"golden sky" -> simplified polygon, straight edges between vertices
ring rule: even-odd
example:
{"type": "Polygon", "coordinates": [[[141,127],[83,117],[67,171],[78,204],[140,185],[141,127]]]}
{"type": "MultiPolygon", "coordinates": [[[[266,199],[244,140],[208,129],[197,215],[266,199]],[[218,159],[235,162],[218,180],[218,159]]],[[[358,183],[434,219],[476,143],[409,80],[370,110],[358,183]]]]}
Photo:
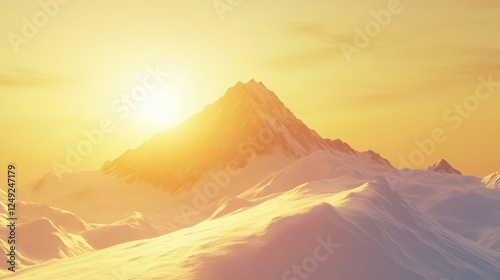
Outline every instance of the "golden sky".
{"type": "Polygon", "coordinates": [[[499,150],[500,136],[500,87],[482,87],[483,100],[473,99],[476,88],[481,84],[478,77],[500,82],[500,2],[493,0],[468,1],[374,0],[269,1],[207,0],[175,1],[165,0],[127,1],[26,0],[22,1],[0,1],[0,93],[2,98],[0,114],[1,164],[16,162],[25,181],[52,171],[53,161],[64,162],[67,146],[75,146],[83,137],[82,131],[95,129],[103,119],[111,119],[115,127],[74,170],[97,169],[104,161],[117,157],[127,149],[136,147],[156,132],[176,124],[215,100],[238,81],[259,80],[276,93],[295,114],[324,137],[340,138],[358,150],[374,149],[398,167],[401,157],[408,158],[418,147],[414,141],[430,137],[436,128],[442,129],[447,138],[415,168],[423,168],[444,157],[465,174],[484,175],[500,170],[499,150]],[[170,75],[157,89],[157,98],[144,102],[126,118],[119,118],[111,108],[113,103],[132,91],[148,74],[148,67],[159,67],[170,75]],[[459,113],[454,106],[465,102],[470,111],[459,113]],[[358,50],[347,58],[343,50],[348,45],[358,50]],[[363,39],[357,38],[358,31],[367,29],[372,32],[363,39]],[[163,110],[167,115],[148,115],[147,111],[163,110]]]}

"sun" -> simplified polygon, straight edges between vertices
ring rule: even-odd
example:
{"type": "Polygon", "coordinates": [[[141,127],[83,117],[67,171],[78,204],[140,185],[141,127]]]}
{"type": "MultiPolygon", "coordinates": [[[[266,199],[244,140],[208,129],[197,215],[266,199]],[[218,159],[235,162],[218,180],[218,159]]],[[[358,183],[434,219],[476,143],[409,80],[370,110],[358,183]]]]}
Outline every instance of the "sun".
{"type": "Polygon", "coordinates": [[[138,109],[138,117],[141,124],[152,128],[163,129],[169,128],[179,124],[182,121],[183,105],[182,99],[178,93],[170,89],[161,89],[150,92],[146,99],[141,103],[138,109]]]}

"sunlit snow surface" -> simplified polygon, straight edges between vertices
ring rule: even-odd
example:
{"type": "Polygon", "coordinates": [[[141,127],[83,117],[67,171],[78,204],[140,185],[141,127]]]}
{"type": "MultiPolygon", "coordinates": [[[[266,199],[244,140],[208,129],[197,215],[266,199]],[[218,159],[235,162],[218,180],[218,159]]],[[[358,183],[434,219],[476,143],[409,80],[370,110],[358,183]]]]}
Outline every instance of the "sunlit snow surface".
{"type": "MultiPolygon", "coordinates": [[[[386,160],[373,151],[359,152],[340,140],[323,139],[299,120],[261,83],[251,81],[246,84],[238,83],[220,99],[175,129],[159,133],[139,147],[106,164],[100,171],[76,173],[61,177],[47,175],[17,189],[17,273],[8,272],[5,260],[0,262],[2,279],[73,279],[272,280],[500,280],[500,173],[484,177],[463,176],[444,160],[426,170],[397,170],[386,160]],[[272,141],[259,150],[257,146],[248,146],[249,141],[262,131],[273,134],[272,141]],[[252,155],[240,153],[242,143],[246,150],[255,149],[252,155]]],[[[6,220],[6,194],[0,191],[0,218],[6,220]]],[[[10,245],[1,237],[0,244],[5,256],[10,245]]],[[[8,236],[8,227],[1,227],[0,236],[8,236]]]]}
{"type": "MultiPolygon", "coordinates": [[[[14,273],[16,279],[83,279],[301,279],[291,271],[294,265],[300,267],[303,274],[313,279],[499,279],[500,269],[498,240],[500,192],[496,189],[487,189],[481,178],[425,171],[413,171],[390,185],[386,173],[399,174],[395,170],[355,156],[342,153],[317,152],[300,159],[270,175],[259,183],[235,196],[221,199],[209,218],[195,225],[168,233],[168,213],[161,217],[156,212],[134,213],[129,217],[106,224],[88,223],[67,212],[34,204],[24,204],[25,220],[18,230],[28,237],[20,239],[19,252],[22,256],[21,261],[27,268],[14,273]],[[331,252],[322,252],[323,261],[314,259],[316,248],[329,239],[335,245],[331,252]]],[[[137,190],[135,198],[155,199],[149,194],[137,190]]],[[[159,195],[154,203],[162,202],[159,195]]],[[[5,273],[6,280],[13,275],[5,273]]]]}

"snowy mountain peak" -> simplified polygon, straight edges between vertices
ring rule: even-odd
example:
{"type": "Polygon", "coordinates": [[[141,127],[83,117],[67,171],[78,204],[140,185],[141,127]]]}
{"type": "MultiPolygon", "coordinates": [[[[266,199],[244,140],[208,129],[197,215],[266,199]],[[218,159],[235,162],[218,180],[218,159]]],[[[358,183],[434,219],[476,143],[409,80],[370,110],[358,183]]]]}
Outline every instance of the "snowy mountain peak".
{"type": "Polygon", "coordinates": [[[500,172],[497,172],[484,177],[482,180],[482,181],[486,186],[487,188],[494,189],[500,188],[500,172]]]}
{"type": "Polygon", "coordinates": [[[230,102],[234,102],[236,98],[241,98],[239,102],[246,102],[253,107],[273,109],[283,108],[284,106],[274,92],[268,89],[262,82],[258,82],[253,79],[246,83],[239,82],[234,86],[229,89],[224,97],[229,97],[226,99],[230,99],[230,102]]]}
{"type": "MultiPolygon", "coordinates": [[[[349,145],[339,140],[324,139],[300,120],[284,105],[274,92],[270,91],[263,83],[251,80],[246,83],[239,82],[227,90],[226,94],[214,103],[205,107],[202,111],[194,115],[177,127],[157,134],[136,149],[128,151],[118,158],[104,165],[102,171],[122,177],[130,181],[144,181],[176,191],[187,188],[205,175],[220,168],[224,168],[228,162],[237,163],[236,168],[243,168],[257,156],[281,155],[298,158],[309,155],[318,150],[353,155],[361,154],[352,149],[349,145]]],[[[388,162],[374,153],[362,158],[390,166],[388,162]]]]}
{"type": "Polygon", "coordinates": [[[446,160],[442,159],[439,162],[433,165],[426,169],[429,171],[437,172],[441,173],[458,174],[462,175],[462,173],[456,169],[451,166],[446,160]]]}
{"type": "Polygon", "coordinates": [[[257,95],[261,97],[265,97],[269,95],[275,96],[275,94],[265,86],[262,82],[252,79],[246,83],[239,81],[236,85],[231,88],[235,88],[240,89],[242,88],[246,90],[244,93],[257,95]]]}

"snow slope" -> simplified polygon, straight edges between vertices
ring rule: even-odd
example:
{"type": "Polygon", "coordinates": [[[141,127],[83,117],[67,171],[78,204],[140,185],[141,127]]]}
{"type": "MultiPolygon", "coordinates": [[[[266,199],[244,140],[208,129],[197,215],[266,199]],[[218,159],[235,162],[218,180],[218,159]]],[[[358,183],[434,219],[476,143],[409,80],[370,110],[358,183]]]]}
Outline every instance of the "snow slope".
{"type": "MultiPolygon", "coordinates": [[[[1,252],[5,255],[9,250],[10,246],[15,246],[18,257],[17,267],[20,268],[28,266],[53,259],[70,257],[83,254],[94,249],[81,237],[76,233],[91,228],[86,222],[69,212],[39,204],[34,203],[16,202],[18,219],[16,222],[16,241],[19,244],[6,244],[7,238],[2,238],[1,247],[1,252]]],[[[7,214],[6,195],[4,191],[0,190],[0,217],[6,222],[7,214]]],[[[8,237],[10,229],[4,226],[0,228],[0,236],[8,237]]],[[[7,264],[3,260],[0,264],[3,273],[6,271],[7,264]]]]}
{"type": "MultiPolygon", "coordinates": [[[[411,203],[444,226],[456,233],[498,251],[500,238],[500,196],[498,189],[489,189],[484,186],[480,177],[470,176],[463,176],[453,173],[449,174],[416,170],[409,173],[400,173],[405,175],[391,185],[411,203]]],[[[394,172],[390,175],[396,174],[399,172],[394,172]]]]}
{"type": "Polygon", "coordinates": [[[492,189],[499,188],[500,188],[500,172],[496,172],[498,173],[494,173],[488,176],[485,176],[482,181],[487,187],[492,189]]]}
{"type": "Polygon", "coordinates": [[[299,275],[305,275],[311,279],[348,279],[357,280],[376,279],[435,280],[442,279],[495,280],[500,276],[500,256],[454,233],[427,217],[382,181],[371,181],[346,190],[344,185],[352,183],[352,178],[343,177],[312,182],[292,187],[284,187],[274,196],[268,196],[264,199],[257,197],[259,204],[156,238],[126,243],[77,257],[43,264],[17,273],[19,279],[51,279],[66,275],[74,275],[72,279],[112,279],[114,271],[121,270],[125,272],[124,279],[263,279],[300,279],[299,275]]]}
{"type": "MultiPolygon", "coordinates": [[[[146,218],[140,213],[136,212],[119,220],[104,224],[89,223],[68,211],[37,203],[17,201],[16,204],[18,220],[16,220],[16,244],[6,244],[10,229],[4,226],[0,228],[0,235],[5,237],[0,240],[0,247],[3,254],[8,253],[11,245],[16,246],[17,263],[15,268],[19,269],[52,260],[77,256],[103,248],[129,241],[144,239],[164,234],[172,230],[161,224],[164,222],[154,217],[146,218]]],[[[7,201],[5,192],[0,189],[0,218],[7,220],[7,207],[3,201],[7,201]]],[[[4,261],[0,265],[1,270],[0,274],[7,271],[7,265],[4,261]]]]}

